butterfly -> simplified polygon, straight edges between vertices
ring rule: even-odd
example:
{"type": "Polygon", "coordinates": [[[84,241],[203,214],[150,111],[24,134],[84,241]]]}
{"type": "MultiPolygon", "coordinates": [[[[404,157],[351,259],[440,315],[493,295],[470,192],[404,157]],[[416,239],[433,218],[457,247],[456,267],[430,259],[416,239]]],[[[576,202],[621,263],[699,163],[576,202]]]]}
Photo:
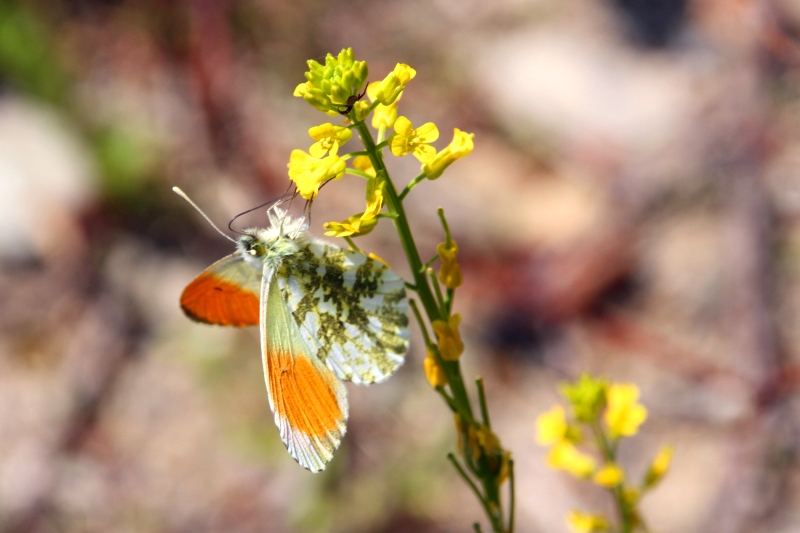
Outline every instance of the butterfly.
{"type": "MultiPolygon", "coordinates": [[[[306,232],[308,225],[303,218],[293,219],[275,203],[268,211],[270,227],[245,229],[235,241],[237,250],[207,268],[184,289],[180,299],[181,308],[193,320],[204,323],[231,326],[259,325],[263,367],[269,403],[282,440],[290,454],[300,465],[313,472],[320,472],[332,458],[346,431],[348,404],[343,380],[366,384],[383,381],[401,365],[409,345],[407,306],[404,281],[384,264],[356,251],[345,249],[313,237],[306,232]]],[[[188,201],[210,222],[207,216],[179,189],[174,189],[188,201]]]]}

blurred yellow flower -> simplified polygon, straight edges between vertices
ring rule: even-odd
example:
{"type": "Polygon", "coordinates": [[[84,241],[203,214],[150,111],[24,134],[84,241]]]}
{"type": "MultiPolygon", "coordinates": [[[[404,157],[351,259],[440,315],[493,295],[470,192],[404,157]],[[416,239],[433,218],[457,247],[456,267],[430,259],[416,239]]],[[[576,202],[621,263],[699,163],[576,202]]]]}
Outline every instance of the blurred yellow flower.
{"type": "Polygon", "coordinates": [[[625,477],[624,472],[619,466],[613,463],[607,463],[598,470],[593,476],[593,481],[598,485],[608,488],[613,488],[623,482],[625,477]]]}
{"type": "Polygon", "coordinates": [[[475,135],[467,133],[455,128],[454,131],[454,137],[450,144],[422,166],[422,171],[429,179],[433,180],[438,178],[450,164],[459,159],[465,157],[471,153],[474,147],[473,139],[475,135]]]}
{"type": "Polygon", "coordinates": [[[622,436],[631,436],[637,433],[640,425],[647,419],[647,409],[642,405],[637,403],[639,396],[639,388],[633,384],[616,383],[609,386],[606,392],[606,399],[607,403],[604,415],[604,420],[612,438],[618,438],[622,436]]]}
{"type": "Polygon", "coordinates": [[[336,155],[339,147],[352,138],[352,131],[346,127],[336,126],[330,123],[326,123],[321,125],[313,127],[309,129],[309,136],[317,142],[312,145],[309,150],[310,155],[316,158],[322,158],[327,154],[336,155]]]}
{"type": "Polygon", "coordinates": [[[587,478],[591,476],[595,470],[596,464],[595,460],[590,456],[581,452],[571,442],[563,441],[552,447],[546,459],[547,464],[552,468],[566,471],[577,477],[587,478]]]}
{"type": "Polygon", "coordinates": [[[461,318],[460,314],[455,314],[451,316],[447,322],[440,320],[433,320],[432,327],[437,336],[440,355],[443,360],[448,361],[457,361],[464,350],[464,345],[461,339],[460,332],[458,328],[461,318]]]}
{"type": "Polygon", "coordinates": [[[398,157],[413,154],[420,162],[425,163],[429,162],[436,154],[435,148],[429,144],[437,140],[439,135],[438,129],[434,123],[430,122],[423,125],[415,129],[408,118],[401,116],[396,119],[394,126],[395,134],[391,137],[390,147],[393,154],[398,157]]]}
{"type": "Polygon", "coordinates": [[[666,474],[670,467],[674,451],[674,446],[670,445],[665,445],[659,452],[651,464],[645,476],[645,480],[644,484],[645,488],[651,488],[661,480],[666,474]]]}
{"type": "Polygon", "coordinates": [[[320,186],[329,180],[338,179],[344,175],[346,164],[338,155],[330,155],[322,159],[316,158],[304,151],[296,149],[292,151],[288,165],[290,179],[294,182],[300,195],[307,200],[313,200],[317,194],[320,186]]]}
{"type": "Polygon", "coordinates": [[[537,441],[540,445],[550,445],[557,444],[565,440],[567,434],[568,428],[565,411],[563,407],[556,404],[553,408],[539,416],[536,421],[537,441]]]}
{"type": "Polygon", "coordinates": [[[560,389],[561,393],[569,402],[575,416],[579,421],[587,423],[592,423],[597,420],[606,401],[606,393],[607,383],[605,379],[599,378],[595,378],[587,373],[582,373],[578,379],[573,383],[565,383],[561,384],[560,389]]]}
{"type": "Polygon", "coordinates": [[[426,357],[424,360],[424,369],[427,381],[428,381],[432,388],[443,387],[447,384],[447,381],[443,371],[437,362],[431,349],[428,347],[426,357]]]}
{"type": "Polygon", "coordinates": [[[611,528],[609,522],[604,518],[602,516],[585,513],[578,511],[571,511],[567,517],[568,524],[572,529],[578,533],[587,533],[608,531],[611,528]]]}
{"type": "Polygon", "coordinates": [[[460,266],[457,260],[458,247],[455,241],[451,239],[448,246],[448,242],[440,243],[437,247],[437,251],[441,261],[441,265],[438,276],[441,283],[446,287],[450,289],[454,289],[458,287],[462,284],[462,278],[460,266]]]}

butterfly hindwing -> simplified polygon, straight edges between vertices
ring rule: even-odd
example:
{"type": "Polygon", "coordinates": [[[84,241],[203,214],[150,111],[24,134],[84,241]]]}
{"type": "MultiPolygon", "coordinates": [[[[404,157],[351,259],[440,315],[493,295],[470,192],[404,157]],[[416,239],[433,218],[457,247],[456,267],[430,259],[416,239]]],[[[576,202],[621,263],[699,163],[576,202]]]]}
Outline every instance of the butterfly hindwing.
{"type": "Polygon", "coordinates": [[[299,333],[320,359],[342,379],[365,384],[382,381],[399,367],[408,348],[409,336],[404,281],[383,264],[360,253],[314,241],[292,258],[287,258],[277,269],[276,282],[299,328],[299,333]]]}
{"type": "Polygon", "coordinates": [[[217,325],[240,326],[258,325],[259,321],[259,295],[262,273],[260,269],[256,269],[245,261],[239,253],[233,253],[214,263],[204,271],[185,288],[181,296],[180,304],[185,313],[194,320],[217,325]]]}
{"type": "Polygon", "coordinates": [[[315,351],[300,334],[298,327],[290,312],[272,273],[265,266],[261,292],[261,339],[264,370],[269,400],[281,437],[289,452],[302,466],[314,472],[322,470],[332,457],[343,437],[348,413],[348,405],[344,385],[322,361],[315,356],[315,351]]]}

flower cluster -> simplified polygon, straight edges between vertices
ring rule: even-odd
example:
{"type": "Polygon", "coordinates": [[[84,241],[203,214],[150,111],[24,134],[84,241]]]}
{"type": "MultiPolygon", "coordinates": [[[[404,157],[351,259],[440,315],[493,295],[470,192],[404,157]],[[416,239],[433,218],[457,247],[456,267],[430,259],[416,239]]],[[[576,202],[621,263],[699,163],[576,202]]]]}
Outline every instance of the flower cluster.
{"type": "MultiPolygon", "coordinates": [[[[568,404],[568,410],[559,404],[537,417],[537,443],[550,447],[546,460],[548,466],[588,480],[612,493],[616,501],[623,531],[632,531],[644,526],[637,508],[641,496],[656,485],[665,475],[669,467],[673,451],[671,446],[664,447],[652,462],[640,484],[632,483],[616,459],[620,439],[635,435],[648,416],[646,408],[638,402],[640,392],[635,384],[614,383],[583,374],[573,383],[563,383],[560,392],[568,404]]],[[[606,517],[575,511],[568,516],[568,522],[573,529],[579,532],[611,531],[611,523],[606,517]]]]}
{"type": "MultiPolygon", "coordinates": [[[[382,80],[366,85],[366,93],[371,103],[362,100],[368,71],[367,62],[355,60],[352,49],[347,48],[335,56],[328,54],[324,65],[312,60],[308,62],[307,81],[297,86],[293,94],[329,115],[345,115],[347,124],[342,126],[326,123],[310,128],[309,135],[315,141],[307,151],[293,149],[288,166],[290,179],[295,183],[298,193],[306,200],[312,201],[326,182],[339,179],[347,173],[367,179],[365,210],[341,222],[330,222],[325,225],[328,236],[355,237],[368,233],[375,227],[383,209],[386,177],[381,158],[376,162],[373,156],[339,155],[340,148],[352,138],[352,129],[362,127],[369,114],[373,115],[371,124],[377,131],[377,149],[388,147],[394,156],[400,157],[411,154],[422,163],[420,178],[437,179],[450,164],[468,155],[473,150],[473,135],[455,129],[453,141],[438,153],[432,144],[439,136],[438,128],[431,121],[416,128],[406,116],[398,116],[398,104],[407,84],[415,77],[416,71],[407,65],[399,64],[382,80]],[[391,128],[393,133],[385,138],[391,128]]],[[[420,181],[416,180],[408,191],[420,181]]]]}

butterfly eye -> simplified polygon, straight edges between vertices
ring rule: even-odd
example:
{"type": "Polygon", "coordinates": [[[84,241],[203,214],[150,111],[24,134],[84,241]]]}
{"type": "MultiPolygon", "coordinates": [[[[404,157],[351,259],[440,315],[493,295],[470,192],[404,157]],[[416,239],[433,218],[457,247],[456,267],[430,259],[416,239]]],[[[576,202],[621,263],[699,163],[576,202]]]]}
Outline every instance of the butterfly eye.
{"type": "Polygon", "coordinates": [[[264,247],[262,243],[257,242],[253,242],[249,244],[249,248],[247,251],[250,255],[255,256],[260,256],[264,254],[264,247]]]}

